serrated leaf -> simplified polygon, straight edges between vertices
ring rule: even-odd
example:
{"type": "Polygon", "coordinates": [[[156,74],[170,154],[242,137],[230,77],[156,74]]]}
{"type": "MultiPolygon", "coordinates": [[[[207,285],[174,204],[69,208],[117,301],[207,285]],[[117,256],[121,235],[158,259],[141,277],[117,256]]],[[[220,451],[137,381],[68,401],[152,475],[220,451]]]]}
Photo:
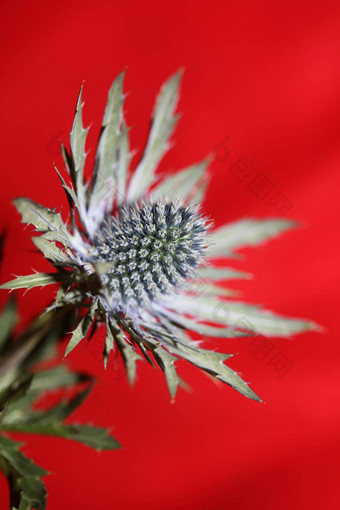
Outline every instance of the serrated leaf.
{"type": "Polygon", "coordinates": [[[32,241],[39,250],[43,253],[44,257],[54,262],[52,263],[66,265],[74,263],[65,253],[64,251],[59,248],[52,242],[48,240],[42,236],[32,238],[32,241]]]}
{"type": "Polygon", "coordinates": [[[271,336],[284,337],[305,331],[317,330],[319,328],[313,322],[302,319],[297,319],[287,318],[259,308],[257,306],[231,301],[223,301],[209,297],[200,296],[193,299],[189,297],[179,296],[173,302],[172,307],[176,310],[186,313],[205,321],[218,323],[242,330],[248,331],[253,334],[261,334],[265,336],[271,336]]]}
{"type": "Polygon", "coordinates": [[[248,398],[261,402],[261,400],[254,391],[249,388],[248,384],[239,377],[236,372],[226,365],[224,362],[234,355],[230,354],[226,354],[200,348],[197,350],[192,350],[179,343],[178,347],[169,346],[169,350],[175,354],[182,357],[191,363],[212,375],[218,379],[232,387],[248,398]]]}
{"type": "Polygon", "coordinates": [[[22,454],[19,450],[20,444],[7,438],[8,437],[0,436],[0,453],[10,464],[17,472],[24,476],[37,476],[39,477],[44,476],[48,473],[43,469],[36,465],[29,459],[22,454]]]}
{"type": "Polygon", "coordinates": [[[77,425],[69,424],[65,425],[58,422],[53,422],[42,424],[39,423],[35,424],[11,425],[10,430],[14,432],[30,433],[35,434],[59,437],[80,442],[97,450],[110,450],[120,448],[120,445],[116,439],[108,433],[108,430],[103,428],[90,425],[77,425]]]}
{"type": "Polygon", "coordinates": [[[152,192],[152,198],[159,199],[165,196],[170,201],[180,198],[184,200],[195,194],[195,189],[196,187],[203,177],[210,162],[211,162],[211,158],[209,157],[199,163],[195,164],[168,177],[164,178],[161,182],[152,192]]]}
{"type": "Polygon", "coordinates": [[[177,102],[179,85],[181,72],[178,72],[164,84],[157,98],[152,121],[152,125],[146,147],[141,161],[131,179],[128,192],[128,201],[133,202],[143,196],[154,180],[157,166],[169,146],[169,140],[179,116],[174,115],[177,102]]]}
{"type": "Polygon", "coordinates": [[[289,220],[275,219],[243,219],[219,228],[211,232],[211,245],[208,251],[209,256],[226,256],[235,250],[249,246],[255,246],[279,235],[285,231],[296,226],[294,222],[289,220]]]}
{"type": "Polygon", "coordinates": [[[38,232],[53,232],[58,235],[64,244],[68,245],[70,244],[69,233],[67,227],[63,222],[59,213],[55,213],[55,209],[50,209],[42,206],[26,198],[18,198],[13,201],[15,206],[22,217],[22,222],[28,224],[33,224],[38,232]]]}
{"type": "Polygon", "coordinates": [[[14,328],[17,323],[18,319],[18,314],[15,297],[11,297],[5,305],[1,312],[0,317],[0,351],[5,346],[6,342],[12,333],[14,328]]]}
{"type": "Polygon", "coordinates": [[[87,333],[91,326],[93,322],[95,310],[93,306],[88,313],[83,317],[74,331],[73,330],[72,336],[66,348],[64,356],[65,357],[79,344],[82,339],[86,337],[87,333]]]}
{"type": "Polygon", "coordinates": [[[102,130],[98,146],[96,157],[96,163],[89,205],[89,215],[90,234],[93,234],[98,226],[103,220],[105,213],[111,212],[115,189],[117,182],[117,152],[121,139],[120,125],[122,120],[123,94],[123,80],[125,72],[122,72],[113,83],[109,91],[107,102],[102,124],[102,130]]]}
{"type": "Polygon", "coordinates": [[[82,94],[83,86],[82,86],[79,93],[73,125],[70,134],[70,141],[71,155],[75,178],[74,184],[79,202],[80,212],[82,219],[86,219],[86,198],[84,180],[84,172],[86,157],[85,147],[88,129],[84,129],[82,115],[82,94]]]}
{"type": "Polygon", "coordinates": [[[38,286],[44,286],[57,283],[64,282],[68,281],[70,277],[68,274],[52,273],[34,273],[34,274],[23,276],[18,276],[13,280],[0,285],[0,289],[4,289],[11,290],[24,288],[28,290],[38,286]]]}
{"type": "Polygon", "coordinates": [[[201,267],[196,270],[197,275],[201,278],[214,281],[223,280],[251,278],[251,275],[242,271],[231,269],[233,268],[219,267],[208,266],[206,267],[201,267]]]}
{"type": "Polygon", "coordinates": [[[131,345],[127,343],[123,332],[115,322],[113,318],[110,318],[109,323],[113,337],[117,346],[121,353],[126,367],[128,379],[130,384],[133,385],[135,381],[136,375],[136,361],[142,359],[140,355],[136,353],[134,349],[131,345]]]}
{"type": "Polygon", "coordinates": [[[17,506],[18,510],[30,510],[33,508],[37,510],[45,510],[46,506],[46,497],[47,493],[44,485],[40,478],[48,474],[45,470],[36,465],[19,451],[20,444],[13,441],[5,437],[0,437],[0,457],[2,457],[1,467],[5,471],[5,474],[8,478],[11,489],[11,504],[13,503],[17,506]]]}
{"type": "Polygon", "coordinates": [[[45,510],[46,506],[46,501],[47,493],[46,488],[44,484],[38,477],[24,477],[18,480],[18,483],[21,489],[21,494],[20,505],[18,510],[30,510],[34,508],[38,510],[45,510]]]}
{"type": "Polygon", "coordinates": [[[168,352],[160,345],[159,345],[153,349],[153,351],[155,358],[160,365],[165,375],[169,391],[172,398],[174,398],[176,394],[179,382],[180,382],[174,364],[177,358],[168,352]]]}

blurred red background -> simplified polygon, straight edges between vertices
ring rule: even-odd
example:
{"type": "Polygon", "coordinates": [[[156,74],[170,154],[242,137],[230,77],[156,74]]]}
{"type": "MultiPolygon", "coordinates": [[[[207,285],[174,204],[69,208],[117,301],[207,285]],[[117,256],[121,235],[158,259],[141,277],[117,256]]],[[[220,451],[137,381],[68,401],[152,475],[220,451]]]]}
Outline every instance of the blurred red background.
{"type": "MultiPolygon", "coordinates": [[[[266,359],[257,359],[248,341],[210,341],[224,352],[240,352],[231,362],[265,401],[264,405],[247,400],[226,386],[217,386],[196,370],[180,362],[180,372],[194,390],[190,393],[180,390],[175,404],[171,404],[163,376],[140,362],[137,385],[131,389],[121,372],[104,371],[100,360],[85,342],[71,355],[68,364],[95,373],[99,383],[88,401],[75,414],[73,419],[111,427],[124,449],[99,454],[84,446],[59,439],[32,437],[24,451],[53,474],[46,478],[49,510],[170,509],[336,509],[340,507],[339,471],[340,441],[339,322],[339,240],[338,209],[340,150],[340,4],[336,1],[216,1],[78,1],[43,2],[39,1],[2,1],[1,8],[1,201],[1,226],[9,229],[1,280],[49,267],[36,255],[11,203],[14,196],[26,195],[50,207],[66,202],[51,164],[61,165],[56,142],[60,136],[66,143],[80,84],[85,80],[85,122],[93,122],[88,147],[94,148],[108,89],[114,77],[126,66],[126,111],[133,147],[144,147],[154,97],[163,81],[180,66],[185,68],[179,111],[184,114],[174,137],[176,144],[162,162],[162,170],[182,168],[217,148],[219,156],[212,166],[212,183],[203,209],[219,224],[243,217],[266,217],[281,214],[301,221],[301,228],[258,248],[243,250],[246,260],[235,265],[254,273],[255,279],[238,285],[247,299],[288,315],[309,317],[326,327],[326,332],[301,335],[292,340],[272,339],[273,352],[286,357],[287,373],[281,373],[266,359]],[[252,178],[240,180],[235,169],[240,160],[253,167],[252,178]],[[268,193],[263,199],[254,190],[254,177],[263,182],[268,193]],[[280,196],[280,206],[271,199],[280,196]]],[[[20,309],[26,321],[53,295],[49,288],[19,295],[20,309]]],[[[6,481],[0,478],[0,508],[6,508],[8,499],[6,481]]]]}

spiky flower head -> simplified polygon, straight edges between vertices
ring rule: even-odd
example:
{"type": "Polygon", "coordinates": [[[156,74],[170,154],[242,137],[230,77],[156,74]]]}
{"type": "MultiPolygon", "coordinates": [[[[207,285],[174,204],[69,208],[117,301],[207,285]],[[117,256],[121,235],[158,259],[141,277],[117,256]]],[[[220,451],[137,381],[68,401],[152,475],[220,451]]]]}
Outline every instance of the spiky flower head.
{"type": "Polygon", "coordinates": [[[102,223],[94,239],[94,259],[107,264],[107,269],[101,277],[101,281],[108,289],[108,293],[111,305],[115,309],[124,311],[128,308],[133,313],[133,309],[148,307],[152,302],[159,301],[164,294],[169,294],[185,284],[186,279],[195,277],[195,269],[199,266],[203,259],[206,246],[206,223],[199,213],[192,207],[187,206],[183,207],[180,203],[159,201],[132,206],[126,206],[120,210],[117,217],[111,216],[102,223]]]}
{"type": "Polygon", "coordinates": [[[82,89],[79,94],[74,121],[70,135],[70,149],[61,146],[67,177],[57,171],[70,205],[70,220],[66,222],[56,210],[49,209],[24,198],[15,199],[15,203],[24,223],[32,223],[41,236],[33,238],[34,243],[58,271],[51,273],[40,273],[19,277],[1,287],[11,289],[58,283],[60,287],[52,308],[66,306],[85,311],[67,346],[66,354],[72,351],[84,337],[89,336],[95,323],[102,323],[106,329],[105,349],[103,354],[105,367],[112,351],[121,353],[126,366],[129,379],[133,383],[136,373],[136,361],[143,356],[149,363],[159,365],[164,372],[171,395],[175,395],[179,381],[174,363],[179,358],[183,358],[209,374],[233,387],[249,398],[260,400],[247,384],[224,362],[233,355],[204,349],[189,336],[191,332],[207,337],[229,338],[252,335],[285,336],[316,327],[311,321],[288,319],[232,299],[232,292],[219,284],[220,280],[247,278],[248,274],[223,266],[215,266],[214,261],[233,257],[233,252],[244,246],[258,244],[294,226],[291,221],[279,219],[258,220],[249,218],[214,230],[200,211],[209,179],[207,172],[210,158],[170,175],[159,177],[155,170],[167,149],[178,117],[175,113],[180,75],[176,74],[164,84],[156,101],[148,143],[135,171],[129,172],[130,153],[127,129],[123,113],[123,72],[115,80],[109,92],[92,174],[89,182],[84,179],[86,156],[85,146],[87,133],[82,120],[82,89]]]}

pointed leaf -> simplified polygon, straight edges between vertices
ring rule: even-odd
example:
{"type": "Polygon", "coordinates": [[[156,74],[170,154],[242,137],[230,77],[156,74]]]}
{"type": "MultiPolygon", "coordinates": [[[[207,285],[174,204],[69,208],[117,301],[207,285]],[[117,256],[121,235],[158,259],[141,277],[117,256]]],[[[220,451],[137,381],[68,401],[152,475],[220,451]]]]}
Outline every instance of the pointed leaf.
{"type": "Polygon", "coordinates": [[[93,180],[93,187],[90,195],[89,212],[89,219],[95,220],[90,223],[91,227],[91,235],[96,229],[103,219],[105,214],[111,211],[113,203],[113,198],[117,181],[117,152],[121,138],[120,127],[122,119],[123,95],[123,84],[124,72],[122,72],[113,83],[109,92],[102,125],[102,130],[98,146],[96,157],[96,167],[93,180]]]}
{"type": "Polygon", "coordinates": [[[261,334],[265,336],[271,336],[284,337],[305,331],[317,330],[318,326],[312,322],[302,319],[297,319],[287,318],[259,308],[253,305],[249,305],[232,301],[226,302],[214,298],[201,296],[193,299],[189,297],[181,296],[177,296],[177,300],[173,300],[172,307],[177,310],[183,313],[187,313],[201,320],[211,322],[215,322],[235,328],[251,332],[253,334],[261,334]]]}
{"type": "Polygon", "coordinates": [[[14,328],[17,323],[18,319],[18,314],[15,297],[11,297],[5,305],[1,312],[0,317],[0,350],[2,349],[9,337],[12,333],[14,328]]]}
{"type": "Polygon", "coordinates": [[[79,93],[73,125],[70,134],[70,140],[71,154],[74,171],[75,179],[74,183],[78,200],[79,200],[80,212],[82,218],[86,217],[86,200],[84,180],[84,170],[86,157],[85,147],[88,129],[84,129],[82,115],[82,94],[83,86],[82,86],[79,93]]]}
{"type": "Polygon", "coordinates": [[[152,121],[152,125],[147,144],[141,161],[132,177],[128,192],[128,201],[132,202],[137,200],[144,195],[146,191],[154,181],[156,169],[159,162],[168,148],[169,144],[169,140],[178,119],[174,114],[177,102],[179,85],[181,72],[178,72],[164,84],[157,98],[152,121]]]}
{"type": "Polygon", "coordinates": [[[36,465],[29,459],[22,454],[19,450],[20,444],[7,438],[8,437],[0,436],[0,453],[9,463],[17,472],[24,476],[44,476],[48,473],[43,469],[36,465]]]}
{"type": "Polygon", "coordinates": [[[109,326],[111,329],[112,334],[117,346],[121,353],[126,367],[129,382],[132,386],[134,384],[136,376],[136,361],[142,359],[141,356],[136,353],[134,349],[125,339],[123,331],[119,327],[117,323],[115,323],[113,318],[110,318],[109,326]]]}
{"type": "Polygon", "coordinates": [[[14,200],[14,204],[18,211],[22,216],[22,223],[33,224],[38,232],[52,232],[58,236],[58,240],[66,246],[70,246],[70,236],[67,227],[62,220],[60,214],[51,209],[46,208],[26,198],[18,198],[14,200]]]}
{"type": "Polygon", "coordinates": [[[248,398],[261,402],[261,399],[249,388],[248,384],[239,377],[236,372],[223,363],[231,357],[232,357],[232,354],[225,354],[203,349],[196,350],[194,351],[180,344],[177,348],[169,347],[170,351],[184,358],[191,363],[212,375],[218,379],[232,387],[248,398]]]}
{"type": "Polygon", "coordinates": [[[58,422],[51,422],[42,424],[39,423],[35,424],[11,425],[10,430],[16,432],[44,435],[59,437],[80,442],[97,450],[110,450],[120,448],[120,445],[116,439],[108,433],[108,430],[100,427],[95,427],[91,425],[77,425],[69,424],[65,425],[58,422]]]}
{"type": "Polygon", "coordinates": [[[211,158],[209,157],[201,162],[193,165],[186,169],[180,171],[175,174],[165,178],[161,182],[152,192],[152,197],[156,199],[156,200],[163,197],[167,197],[170,202],[177,198],[186,199],[195,193],[195,188],[202,179],[211,160],[211,158]]]}
{"type": "Polygon", "coordinates": [[[153,351],[156,360],[157,360],[165,374],[166,379],[170,394],[174,398],[176,394],[179,382],[179,378],[176,371],[174,364],[176,357],[172,355],[168,352],[159,344],[153,351]]]}
{"type": "Polygon", "coordinates": [[[93,307],[81,320],[75,330],[73,331],[72,336],[66,348],[64,357],[66,357],[80,342],[83,338],[85,338],[93,322],[94,317],[95,313],[93,307]]]}
{"type": "Polygon", "coordinates": [[[235,270],[231,268],[221,267],[207,266],[209,267],[201,267],[196,270],[197,275],[201,278],[214,281],[223,280],[251,278],[251,275],[242,271],[235,270]]]}
{"type": "Polygon", "coordinates": [[[277,236],[287,230],[297,226],[294,222],[289,220],[275,219],[243,219],[217,229],[211,233],[211,244],[209,251],[209,256],[227,256],[231,252],[247,246],[255,246],[277,236]]]}
{"type": "Polygon", "coordinates": [[[0,285],[0,289],[6,289],[11,290],[18,289],[22,288],[31,289],[38,286],[44,286],[61,282],[65,282],[70,279],[70,275],[65,273],[66,274],[54,273],[34,273],[34,274],[23,276],[18,276],[13,280],[0,285]]]}
{"type": "Polygon", "coordinates": [[[31,238],[36,247],[43,253],[44,257],[48,259],[57,264],[61,264],[63,265],[72,263],[72,260],[66,255],[64,251],[59,248],[52,242],[48,240],[42,236],[38,237],[31,238]]]}

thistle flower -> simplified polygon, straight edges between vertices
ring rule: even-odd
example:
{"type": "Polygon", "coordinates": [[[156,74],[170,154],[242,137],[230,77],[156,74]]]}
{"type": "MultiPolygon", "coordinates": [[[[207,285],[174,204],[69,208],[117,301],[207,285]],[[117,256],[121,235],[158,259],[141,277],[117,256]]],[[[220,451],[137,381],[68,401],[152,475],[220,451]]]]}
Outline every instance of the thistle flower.
{"type": "Polygon", "coordinates": [[[32,241],[57,270],[53,273],[39,273],[21,277],[1,286],[8,289],[26,288],[57,283],[61,285],[52,307],[72,306],[86,310],[66,347],[66,356],[88,335],[93,325],[100,322],[106,326],[105,348],[103,355],[105,367],[113,349],[121,352],[131,384],[136,378],[136,361],[144,357],[151,365],[158,364],[164,372],[171,395],[175,395],[179,381],[175,366],[177,358],[183,358],[252,399],[260,400],[244,380],[224,363],[233,355],[204,349],[190,337],[190,331],[205,337],[231,338],[253,335],[286,336],[316,327],[307,320],[286,318],[232,299],[232,292],[217,284],[220,280],[246,278],[247,274],[228,267],[216,267],[213,262],[218,258],[228,258],[240,247],[259,244],[293,226],[292,221],[279,219],[258,220],[248,219],[215,229],[200,211],[209,178],[207,171],[210,158],[171,175],[159,177],[156,171],[159,162],[169,146],[169,142],[178,118],[175,113],[180,77],[178,72],[164,84],[156,101],[149,138],[143,155],[134,173],[129,172],[130,153],[127,129],[123,114],[123,72],[114,82],[109,92],[91,179],[85,182],[84,173],[86,157],[85,145],[88,129],[84,128],[82,118],[82,88],[79,95],[73,126],[70,135],[70,151],[61,146],[67,179],[56,169],[67,195],[70,208],[70,218],[68,222],[54,209],[49,209],[24,198],[15,199],[15,203],[24,223],[32,224],[41,235],[32,241]]]}

